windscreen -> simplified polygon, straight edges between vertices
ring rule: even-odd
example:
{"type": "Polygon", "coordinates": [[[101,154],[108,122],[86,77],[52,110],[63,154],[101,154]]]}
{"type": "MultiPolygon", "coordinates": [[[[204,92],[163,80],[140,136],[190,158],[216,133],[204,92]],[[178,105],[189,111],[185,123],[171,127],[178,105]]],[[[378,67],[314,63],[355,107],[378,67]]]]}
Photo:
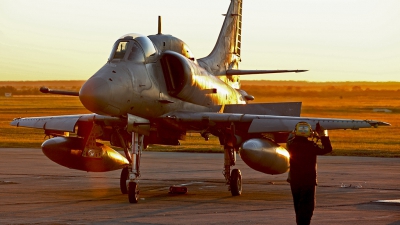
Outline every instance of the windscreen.
{"type": "Polygon", "coordinates": [[[123,41],[119,42],[114,54],[112,58],[113,59],[122,59],[124,56],[127,50],[128,42],[129,41],[123,41]]]}
{"type": "Polygon", "coordinates": [[[119,60],[126,59],[131,61],[142,62],[148,62],[152,60],[152,56],[154,56],[157,52],[151,40],[147,37],[142,35],[136,34],[129,34],[120,38],[115,44],[113,48],[113,51],[110,56],[109,60],[119,60]]]}
{"type": "Polygon", "coordinates": [[[129,61],[139,62],[143,62],[145,61],[143,52],[141,48],[136,42],[132,41],[128,58],[129,61]]]}

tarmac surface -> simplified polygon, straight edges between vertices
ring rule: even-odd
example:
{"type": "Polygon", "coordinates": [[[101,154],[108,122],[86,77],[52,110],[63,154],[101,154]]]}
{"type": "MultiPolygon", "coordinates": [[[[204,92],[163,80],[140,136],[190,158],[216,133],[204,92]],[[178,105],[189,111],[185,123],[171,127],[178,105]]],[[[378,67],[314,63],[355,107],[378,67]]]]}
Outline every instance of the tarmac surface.
{"type": "MultiPolygon", "coordinates": [[[[225,185],[222,173],[223,163],[223,154],[183,153],[144,152],[142,158],[140,190],[140,201],[136,204],[129,204],[127,195],[120,194],[119,183],[120,171],[101,173],[90,173],[68,169],[60,166],[46,158],[40,149],[10,149],[2,148],[0,154],[0,224],[120,224],[124,223],[139,224],[295,224],[295,217],[289,185],[286,181],[287,174],[275,175],[268,175],[252,170],[238,157],[237,167],[242,171],[243,181],[243,194],[233,198],[225,185]],[[171,185],[185,185],[188,189],[188,193],[181,195],[168,194],[171,185]]],[[[311,224],[400,224],[400,158],[336,157],[321,155],[318,159],[318,171],[317,204],[311,224]],[[380,200],[392,200],[387,203],[375,202],[380,200]]]]}

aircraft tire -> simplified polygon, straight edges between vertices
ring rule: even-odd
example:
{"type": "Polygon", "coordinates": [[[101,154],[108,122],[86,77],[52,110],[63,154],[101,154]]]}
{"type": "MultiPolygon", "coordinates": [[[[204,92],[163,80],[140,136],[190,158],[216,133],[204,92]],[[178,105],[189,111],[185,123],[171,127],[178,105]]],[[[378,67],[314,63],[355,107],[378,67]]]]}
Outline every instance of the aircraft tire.
{"type": "Polygon", "coordinates": [[[120,189],[122,194],[127,194],[128,192],[128,187],[127,189],[126,181],[127,181],[129,177],[129,173],[128,168],[123,168],[121,172],[120,181],[120,189]]]}
{"type": "Polygon", "coordinates": [[[242,178],[241,173],[239,169],[233,169],[231,173],[230,187],[232,196],[237,196],[241,195],[242,191],[242,178]]]}
{"type": "Polygon", "coordinates": [[[128,194],[129,202],[132,203],[137,203],[138,201],[139,195],[138,186],[136,182],[129,182],[128,190],[128,194]]]}

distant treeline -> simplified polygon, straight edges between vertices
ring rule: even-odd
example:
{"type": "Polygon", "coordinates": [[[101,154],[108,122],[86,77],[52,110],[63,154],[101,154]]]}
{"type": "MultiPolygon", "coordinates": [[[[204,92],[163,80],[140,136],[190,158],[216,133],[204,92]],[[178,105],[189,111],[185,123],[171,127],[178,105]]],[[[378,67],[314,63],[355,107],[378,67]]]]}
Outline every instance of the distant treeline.
{"type": "MultiPolygon", "coordinates": [[[[44,94],[39,91],[40,87],[35,87],[23,86],[18,88],[11,86],[0,86],[0,96],[4,96],[6,92],[7,93],[11,93],[13,95],[41,95],[44,94]]],[[[72,91],[79,91],[80,89],[80,87],[72,86],[74,87],[70,87],[66,88],[64,87],[60,87],[50,88],[52,89],[56,89],[72,91]]]]}

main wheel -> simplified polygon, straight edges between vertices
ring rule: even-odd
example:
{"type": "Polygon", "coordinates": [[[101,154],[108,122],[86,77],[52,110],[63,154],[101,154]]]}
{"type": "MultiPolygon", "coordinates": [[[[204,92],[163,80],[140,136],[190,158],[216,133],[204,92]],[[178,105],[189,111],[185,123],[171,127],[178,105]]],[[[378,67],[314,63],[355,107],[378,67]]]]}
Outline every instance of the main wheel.
{"type": "Polygon", "coordinates": [[[128,193],[128,189],[126,183],[126,182],[129,178],[129,173],[128,168],[123,168],[121,172],[120,181],[120,189],[122,194],[126,194],[128,193]]]}
{"type": "Polygon", "coordinates": [[[242,178],[241,173],[239,169],[233,169],[231,173],[230,186],[232,196],[237,196],[241,195],[242,191],[242,178]]]}
{"type": "Polygon", "coordinates": [[[128,190],[128,194],[129,202],[132,203],[137,203],[138,201],[139,195],[138,186],[136,182],[129,182],[128,190]]]}

